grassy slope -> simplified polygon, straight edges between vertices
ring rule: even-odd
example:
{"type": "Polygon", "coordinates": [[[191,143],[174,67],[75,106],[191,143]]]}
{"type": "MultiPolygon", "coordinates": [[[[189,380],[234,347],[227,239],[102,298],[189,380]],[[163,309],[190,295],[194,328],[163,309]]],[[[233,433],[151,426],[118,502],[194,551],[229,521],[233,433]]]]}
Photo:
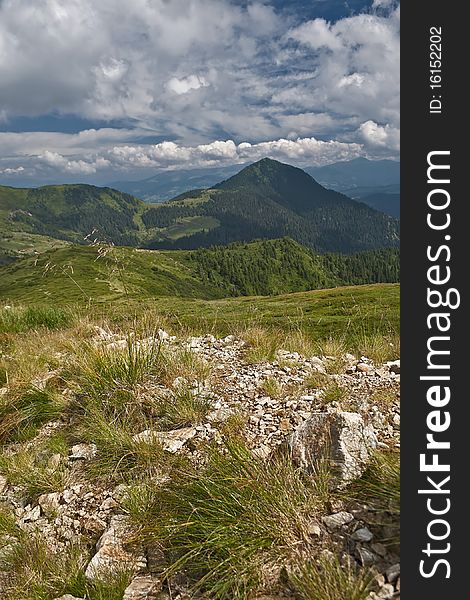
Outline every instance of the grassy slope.
{"type": "Polygon", "coordinates": [[[216,290],[198,281],[193,271],[180,260],[179,253],[167,252],[156,252],[127,248],[107,248],[101,255],[97,247],[70,246],[44,253],[37,257],[27,258],[13,263],[2,269],[2,281],[0,287],[0,298],[25,302],[84,303],[91,298],[102,302],[125,299],[129,296],[135,298],[145,298],[158,296],[213,297],[221,296],[216,290]]]}
{"type": "Polygon", "coordinates": [[[354,344],[362,338],[377,335],[397,335],[399,330],[399,284],[377,284],[375,285],[352,286],[287,294],[269,297],[245,297],[206,301],[198,299],[161,298],[155,301],[155,307],[172,322],[178,322],[192,329],[202,332],[214,331],[219,334],[231,334],[234,327],[260,326],[288,330],[294,332],[299,330],[307,333],[317,340],[340,337],[354,344]]]}

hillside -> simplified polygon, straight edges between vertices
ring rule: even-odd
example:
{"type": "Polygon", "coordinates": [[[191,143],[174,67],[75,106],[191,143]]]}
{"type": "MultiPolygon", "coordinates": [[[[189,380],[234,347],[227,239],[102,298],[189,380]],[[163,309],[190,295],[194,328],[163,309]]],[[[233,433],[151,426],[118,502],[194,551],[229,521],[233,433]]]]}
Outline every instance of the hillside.
{"type": "Polygon", "coordinates": [[[147,246],[153,248],[175,248],[187,249],[239,241],[248,241],[258,238],[273,238],[288,236],[303,244],[319,251],[350,252],[398,245],[399,237],[397,221],[341,194],[324,188],[302,170],[268,159],[264,159],[244,169],[236,175],[208,190],[197,190],[186,193],[163,205],[149,209],[141,216],[147,228],[155,228],[157,234],[147,246]],[[199,223],[202,231],[194,232],[190,229],[192,221],[202,218],[209,219],[205,224],[199,223]],[[174,235],[170,239],[168,233],[173,228],[174,235]]]}
{"type": "Polygon", "coordinates": [[[54,245],[51,239],[83,244],[87,235],[93,239],[92,232],[101,239],[120,245],[137,245],[139,239],[142,235],[142,225],[137,217],[146,204],[133,197],[109,188],[100,188],[88,185],[76,185],[57,185],[31,189],[27,188],[13,188],[0,186],[0,227],[1,233],[0,252],[14,254],[22,251],[29,253],[42,246],[37,242],[49,237],[49,242],[46,247],[54,245]]]}
{"type": "Polygon", "coordinates": [[[261,238],[270,239],[288,236],[309,247],[321,252],[349,252],[397,246],[399,238],[397,221],[341,194],[324,188],[302,170],[268,159],[263,159],[210,189],[187,192],[164,204],[149,205],[129,195],[115,190],[85,185],[63,185],[29,189],[0,187],[0,251],[2,263],[15,256],[55,246],[53,239],[80,244],[95,238],[118,245],[159,249],[191,249],[240,241],[246,242],[261,238]]]}
{"type": "Polygon", "coordinates": [[[85,302],[90,298],[102,301],[121,298],[145,298],[174,296],[193,298],[220,298],[227,296],[277,294],[358,283],[395,282],[399,280],[399,256],[397,250],[370,251],[353,255],[318,255],[290,239],[285,238],[191,251],[154,251],[106,246],[67,246],[45,251],[39,256],[26,257],[1,268],[0,298],[12,300],[85,302]]]}

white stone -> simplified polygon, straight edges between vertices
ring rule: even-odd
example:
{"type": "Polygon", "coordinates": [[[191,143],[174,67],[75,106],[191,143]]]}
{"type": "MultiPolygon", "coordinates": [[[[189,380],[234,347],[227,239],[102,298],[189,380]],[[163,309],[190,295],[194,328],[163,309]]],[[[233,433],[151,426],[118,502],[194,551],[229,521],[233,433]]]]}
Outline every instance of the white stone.
{"type": "Polygon", "coordinates": [[[124,569],[137,573],[146,567],[146,560],[140,547],[131,552],[125,548],[125,544],[129,541],[131,534],[128,518],[123,515],[118,515],[111,518],[110,524],[98,541],[96,547],[97,552],[93,557],[86,568],[85,575],[90,580],[101,578],[107,574],[124,569]]]}
{"type": "Polygon", "coordinates": [[[331,467],[332,479],[331,484],[338,487],[358,477],[364,472],[370,457],[370,451],[377,446],[377,440],[373,428],[365,425],[362,417],[358,413],[342,412],[319,412],[310,414],[305,422],[299,425],[289,438],[289,444],[293,459],[302,469],[308,473],[314,472],[319,462],[326,460],[331,467]]]}
{"type": "Polygon", "coordinates": [[[161,443],[164,450],[171,453],[176,453],[191,439],[195,436],[197,432],[195,428],[191,427],[188,427],[170,431],[161,432],[153,430],[145,430],[142,432],[133,436],[133,441],[148,443],[152,443],[156,440],[157,442],[161,443]]]}
{"type": "Polygon", "coordinates": [[[328,529],[332,530],[337,529],[349,523],[354,519],[353,515],[349,513],[344,511],[339,511],[341,512],[336,513],[323,517],[323,522],[328,529]]]}
{"type": "Polygon", "coordinates": [[[73,460],[88,460],[92,458],[96,455],[97,451],[97,447],[94,443],[90,444],[81,443],[73,446],[72,445],[71,452],[68,459],[73,460]]]}
{"type": "Polygon", "coordinates": [[[361,542],[369,542],[373,539],[373,535],[372,533],[368,528],[364,527],[357,530],[352,534],[351,538],[356,541],[361,542]]]}

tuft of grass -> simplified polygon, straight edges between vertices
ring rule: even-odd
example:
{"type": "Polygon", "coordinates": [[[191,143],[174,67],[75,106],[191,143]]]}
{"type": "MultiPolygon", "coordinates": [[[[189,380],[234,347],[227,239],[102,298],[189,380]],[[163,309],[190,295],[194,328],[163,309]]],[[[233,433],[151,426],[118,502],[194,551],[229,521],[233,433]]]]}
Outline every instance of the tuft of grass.
{"type": "Polygon", "coordinates": [[[157,488],[151,494],[147,489],[143,510],[139,516],[138,503],[134,501],[133,517],[145,528],[150,539],[160,541],[166,549],[168,560],[167,575],[183,570],[191,577],[195,588],[214,598],[246,598],[249,593],[257,589],[283,563],[288,562],[297,551],[311,544],[308,526],[321,503],[315,492],[314,485],[299,472],[286,457],[280,456],[269,464],[257,459],[240,440],[227,440],[225,454],[215,449],[210,454],[208,465],[201,473],[186,473],[164,488],[157,488]]]}
{"type": "Polygon", "coordinates": [[[170,396],[165,396],[159,401],[158,410],[158,420],[159,424],[162,429],[174,429],[199,424],[211,409],[211,400],[206,395],[199,393],[186,383],[182,383],[176,387],[170,396]]]}
{"type": "Polygon", "coordinates": [[[312,371],[305,377],[303,386],[308,389],[314,389],[323,388],[327,386],[330,380],[328,376],[324,373],[319,372],[315,371],[312,371]]]}
{"type": "Polygon", "coordinates": [[[374,574],[368,569],[360,569],[350,564],[342,565],[336,556],[329,552],[328,556],[323,553],[317,561],[311,561],[303,564],[298,571],[291,576],[292,584],[301,600],[367,600],[374,580],[374,574]]]}
{"type": "Polygon", "coordinates": [[[282,347],[282,343],[286,335],[275,329],[269,329],[258,327],[252,327],[247,329],[241,334],[247,346],[245,354],[246,362],[255,364],[267,361],[271,361],[275,360],[277,351],[282,347]]]}
{"type": "Polygon", "coordinates": [[[40,426],[59,417],[64,409],[64,400],[62,396],[49,388],[42,389],[32,386],[24,390],[12,390],[0,397],[0,442],[23,441],[30,439],[35,436],[40,426]]]}
{"type": "Polygon", "coordinates": [[[69,474],[63,460],[56,464],[52,452],[45,447],[39,445],[34,448],[22,448],[14,453],[3,452],[0,456],[0,473],[6,477],[9,483],[22,487],[28,500],[32,501],[44,493],[54,492],[62,490],[67,484],[69,474]]]}
{"type": "Polygon", "coordinates": [[[367,356],[369,358],[376,364],[382,364],[388,361],[398,359],[400,356],[400,335],[393,333],[386,335],[378,332],[376,333],[365,333],[359,338],[357,350],[359,355],[367,356]]]}
{"type": "Polygon", "coordinates": [[[78,544],[72,544],[60,549],[52,549],[38,533],[33,534],[17,531],[17,542],[11,543],[0,559],[0,569],[8,572],[9,576],[1,596],[6,600],[49,600],[65,594],[70,594],[77,597],[85,597],[89,600],[121,600],[125,589],[130,582],[131,574],[126,571],[118,571],[111,573],[101,580],[90,582],[85,577],[85,570],[89,557],[88,549],[78,544]]]}
{"type": "MultiPolygon", "coordinates": [[[[81,436],[83,440],[95,444],[97,448],[97,453],[94,459],[87,462],[86,468],[89,476],[100,480],[109,479],[120,482],[127,480],[140,479],[161,472],[168,459],[160,443],[155,436],[151,436],[148,441],[138,441],[134,439],[134,434],[130,432],[127,423],[117,420],[109,421],[104,413],[96,412],[90,412],[87,416],[87,423],[82,426],[81,436]]],[[[149,423],[148,429],[155,429],[149,423]]]]}
{"type": "Polygon", "coordinates": [[[262,383],[262,391],[267,395],[272,398],[279,398],[282,393],[282,386],[277,379],[273,377],[269,377],[262,383]]]}
{"type": "Polygon", "coordinates": [[[161,343],[154,338],[140,341],[129,335],[126,340],[125,347],[121,348],[112,347],[108,345],[95,345],[87,343],[81,349],[77,349],[77,361],[78,375],[77,380],[83,392],[90,396],[103,395],[110,395],[117,392],[125,392],[132,391],[137,385],[145,382],[148,377],[158,372],[161,356],[161,343]]]}
{"type": "Polygon", "coordinates": [[[353,499],[366,505],[376,514],[375,524],[377,528],[377,537],[382,541],[395,545],[399,545],[400,523],[400,455],[396,452],[377,452],[374,456],[365,473],[345,490],[345,499],[353,499]]]}
{"type": "Polygon", "coordinates": [[[36,306],[32,305],[27,307],[7,306],[0,307],[0,334],[21,333],[39,329],[55,330],[70,327],[75,320],[75,316],[72,311],[64,308],[49,306],[36,306]]]}
{"type": "Polygon", "coordinates": [[[373,458],[368,468],[360,479],[357,480],[353,486],[353,491],[355,491],[355,497],[369,504],[375,508],[385,510],[396,515],[400,515],[400,457],[398,452],[377,452],[373,458]]]}
{"type": "Polygon", "coordinates": [[[181,348],[174,350],[165,352],[162,356],[160,367],[159,376],[160,381],[168,387],[172,387],[176,378],[183,378],[188,382],[196,386],[203,384],[207,379],[211,372],[211,365],[195,353],[187,348],[181,348]]]}
{"type": "Polygon", "coordinates": [[[337,383],[333,381],[333,382],[328,385],[324,390],[322,396],[322,400],[324,404],[330,403],[335,401],[339,402],[346,397],[346,390],[337,383]]]}

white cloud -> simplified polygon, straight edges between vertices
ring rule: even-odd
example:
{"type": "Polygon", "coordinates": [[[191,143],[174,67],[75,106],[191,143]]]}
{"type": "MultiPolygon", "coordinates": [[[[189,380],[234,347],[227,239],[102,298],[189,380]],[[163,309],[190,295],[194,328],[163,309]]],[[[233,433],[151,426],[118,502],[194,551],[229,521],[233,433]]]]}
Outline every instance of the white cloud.
{"type": "Polygon", "coordinates": [[[372,151],[379,149],[386,149],[388,152],[399,151],[400,133],[398,129],[389,125],[381,126],[371,120],[369,120],[361,125],[358,131],[358,136],[365,146],[372,151]]]}
{"type": "MultiPolygon", "coordinates": [[[[10,134],[0,133],[0,145],[5,138],[11,156],[0,160],[0,173],[11,174],[13,167],[9,163],[22,161],[23,165],[17,168],[19,172],[27,171],[41,175],[50,172],[62,175],[69,174],[88,176],[100,174],[115,178],[118,173],[139,174],[143,177],[147,174],[163,168],[173,169],[202,167],[255,161],[266,156],[302,165],[322,165],[341,160],[351,159],[365,154],[366,150],[360,142],[323,141],[313,137],[290,139],[283,138],[256,143],[244,142],[237,144],[232,140],[216,140],[211,143],[187,146],[168,141],[155,144],[115,143],[119,131],[107,130],[103,132],[93,130],[76,134],[10,134]],[[42,147],[46,135],[50,135],[48,147],[42,147]],[[24,152],[25,146],[30,149],[27,156],[24,152]],[[97,139],[101,148],[95,150],[97,139]]],[[[124,130],[123,139],[127,136],[124,130]]]]}
{"type": "Polygon", "coordinates": [[[123,128],[103,127],[72,134],[46,132],[0,133],[0,170],[23,168],[25,173],[65,173],[88,176],[124,171],[134,174],[168,165],[172,168],[252,160],[266,155],[318,165],[360,155],[397,157],[399,150],[399,8],[393,0],[375,0],[369,13],[344,18],[332,23],[317,18],[297,25],[265,0],[238,2],[231,0],[4,0],[0,2],[0,121],[3,129],[14,116],[72,115],[91,120],[117,121],[123,128]],[[166,141],[156,144],[145,143],[147,136],[166,141]]]}
{"type": "Polygon", "coordinates": [[[25,171],[24,167],[20,166],[15,168],[8,167],[4,169],[0,169],[0,174],[9,175],[17,175],[21,174],[25,171]]]}
{"type": "Polygon", "coordinates": [[[194,75],[189,75],[189,76],[179,79],[175,77],[171,78],[165,85],[167,89],[179,95],[184,94],[192,90],[196,90],[202,87],[207,87],[209,84],[206,79],[202,76],[194,75]]]}
{"type": "Polygon", "coordinates": [[[37,157],[38,161],[42,162],[48,166],[56,168],[60,171],[73,174],[79,174],[90,175],[96,173],[96,170],[111,166],[111,163],[106,158],[99,157],[89,162],[81,159],[77,160],[70,160],[56,152],[52,152],[47,150],[42,154],[37,157]]]}

